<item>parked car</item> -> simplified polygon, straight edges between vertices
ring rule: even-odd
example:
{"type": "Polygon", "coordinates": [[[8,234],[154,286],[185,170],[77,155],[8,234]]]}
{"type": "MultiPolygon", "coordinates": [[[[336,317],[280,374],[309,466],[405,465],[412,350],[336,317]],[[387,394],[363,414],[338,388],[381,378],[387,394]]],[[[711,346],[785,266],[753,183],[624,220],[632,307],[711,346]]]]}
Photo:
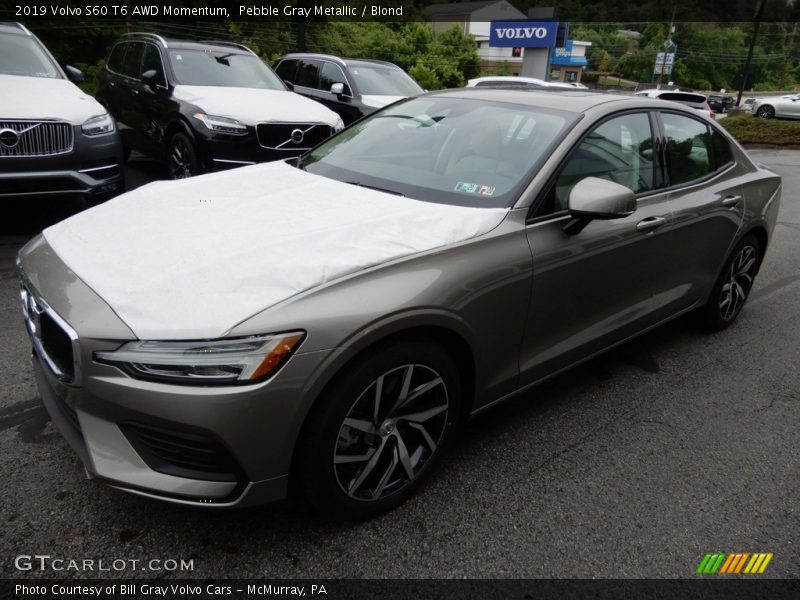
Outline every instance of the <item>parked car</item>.
{"type": "Polygon", "coordinates": [[[185,505],[219,507],[244,506],[284,498],[290,483],[321,510],[359,518],[393,508],[411,495],[440,462],[455,424],[534,384],[691,310],[712,331],[729,327],[743,308],[770,241],[780,205],[781,178],[754,162],[722,128],[685,106],[624,96],[488,89],[443,90],[398,102],[371,115],[296,160],[256,165],[198,180],[152,183],[49,228],[21,249],[18,263],[23,311],[34,349],[32,364],[41,396],[56,426],[79,455],[91,476],[122,490],[185,505]]]}
{"type": "Polygon", "coordinates": [[[641,97],[657,98],[663,100],[680,103],[690,107],[695,110],[707,116],[711,119],[715,119],[715,115],[708,102],[706,96],[697,93],[678,90],[670,90],[652,89],[638,92],[634,95],[641,97]]]}
{"type": "Polygon", "coordinates": [[[715,95],[708,95],[708,103],[711,109],[716,113],[727,113],[735,104],[735,99],[729,95],[715,95]]]}
{"type": "Polygon", "coordinates": [[[167,39],[151,33],[133,33],[122,36],[112,47],[106,63],[97,76],[97,98],[116,118],[120,125],[123,143],[128,154],[133,149],[167,163],[171,179],[179,179],[206,172],[296,156],[313,147],[344,126],[339,116],[320,104],[291,92],[265,63],[245,46],[223,41],[193,42],[167,39]]]}
{"type": "Polygon", "coordinates": [[[0,22],[0,197],[81,196],[91,204],[100,202],[124,190],[122,167],[122,149],[114,120],[102,106],[74,85],[84,77],[79,70],[69,65],[62,69],[43,44],[22,23],[0,22]]]}
{"type": "Polygon", "coordinates": [[[567,90],[586,89],[582,84],[576,84],[574,85],[570,83],[545,81],[537,78],[520,76],[484,76],[468,80],[467,87],[485,87],[508,88],[541,89],[558,89],[567,90]]]}
{"type": "Polygon", "coordinates": [[[742,105],[742,108],[751,112],[752,112],[754,103],[755,103],[755,98],[748,98],[743,101],[742,105]]]}
{"type": "Polygon", "coordinates": [[[757,117],[768,119],[773,118],[800,119],[800,93],[786,95],[761,97],[755,99],[752,110],[757,117]]]}
{"type": "Polygon", "coordinates": [[[349,124],[395,101],[420,94],[424,91],[408,74],[395,64],[389,62],[363,59],[350,59],[324,54],[295,53],[284,56],[276,66],[276,72],[291,89],[323,104],[339,114],[345,124],[349,124]]]}

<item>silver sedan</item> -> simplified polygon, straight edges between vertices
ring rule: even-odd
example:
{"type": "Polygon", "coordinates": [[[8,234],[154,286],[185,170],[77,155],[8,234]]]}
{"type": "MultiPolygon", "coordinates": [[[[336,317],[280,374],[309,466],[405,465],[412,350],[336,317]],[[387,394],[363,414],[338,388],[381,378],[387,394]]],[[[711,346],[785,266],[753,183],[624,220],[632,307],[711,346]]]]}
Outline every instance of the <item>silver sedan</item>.
{"type": "Polygon", "coordinates": [[[595,355],[689,311],[709,330],[731,326],[744,306],[768,246],[780,204],[781,178],[754,163],[722,128],[682,104],[577,91],[547,92],[479,88],[431,93],[393,105],[346,129],[299,159],[252,166],[184,181],[151,184],[50,227],[21,250],[18,264],[23,312],[33,345],[32,365],[44,404],[91,477],[128,492],[185,505],[237,507],[279,500],[294,488],[320,510],[351,518],[370,516],[395,507],[416,491],[442,458],[454,427],[465,419],[595,355]]]}
{"type": "Polygon", "coordinates": [[[763,97],[755,99],[751,110],[758,117],[767,119],[774,118],[800,119],[800,93],[787,95],[763,97]]]}

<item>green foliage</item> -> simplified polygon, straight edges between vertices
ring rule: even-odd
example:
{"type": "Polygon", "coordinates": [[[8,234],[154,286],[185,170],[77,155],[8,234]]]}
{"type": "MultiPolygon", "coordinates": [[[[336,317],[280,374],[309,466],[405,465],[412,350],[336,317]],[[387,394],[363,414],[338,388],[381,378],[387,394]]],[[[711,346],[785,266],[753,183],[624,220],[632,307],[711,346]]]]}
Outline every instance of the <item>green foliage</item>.
{"type": "Polygon", "coordinates": [[[746,113],[740,113],[736,116],[730,116],[718,122],[731,133],[739,142],[748,144],[793,145],[800,146],[800,122],[795,121],[772,119],[761,119],[746,113]]]}
{"type": "Polygon", "coordinates": [[[414,66],[409,69],[409,75],[416,80],[419,85],[426,90],[431,90],[440,89],[442,86],[434,70],[425,65],[422,61],[418,61],[414,66]]]}

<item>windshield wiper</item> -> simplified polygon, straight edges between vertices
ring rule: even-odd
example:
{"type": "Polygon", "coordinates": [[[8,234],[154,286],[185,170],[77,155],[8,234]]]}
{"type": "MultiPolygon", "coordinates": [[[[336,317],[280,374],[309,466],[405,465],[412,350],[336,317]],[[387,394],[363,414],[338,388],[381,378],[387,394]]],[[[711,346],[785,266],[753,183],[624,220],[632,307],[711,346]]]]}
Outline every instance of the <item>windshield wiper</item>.
{"type": "Polygon", "coordinates": [[[383,188],[375,186],[368,185],[358,181],[346,181],[348,184],[366,188],[371,189],[378,191],[387,193],[398,196],[405,197],[404,194],[397,191],[383,188]]]}

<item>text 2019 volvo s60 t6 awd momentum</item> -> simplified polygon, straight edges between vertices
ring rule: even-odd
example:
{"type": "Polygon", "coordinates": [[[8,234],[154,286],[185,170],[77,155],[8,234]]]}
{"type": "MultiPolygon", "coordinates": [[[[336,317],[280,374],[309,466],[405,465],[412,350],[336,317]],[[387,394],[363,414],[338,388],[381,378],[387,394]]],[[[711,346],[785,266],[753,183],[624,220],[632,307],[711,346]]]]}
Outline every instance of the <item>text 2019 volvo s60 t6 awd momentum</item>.
{"type": "Polygon", "coordinates": [[[33,344],[33,365],[43,400],[59,429],[81,458],[90,476],[125,490],[178,503],[214,506],[243,506],[284,498],[291,483],[319,508],[349,517],[368,516],[395,506],[414,492],[440,459],[455,423],[529,386],[692,309],[713,330],[729,326],[741,311],[768,245],[780,202],[781,178],[759,166],[716,124],[680,104],[589,93],[469,89],[427,94],[387,107],[331,138],[300,159],[252,166],[184,181],[153,183],[49,228],[21,250],[18,264],[24,313],[33,344]]]}

